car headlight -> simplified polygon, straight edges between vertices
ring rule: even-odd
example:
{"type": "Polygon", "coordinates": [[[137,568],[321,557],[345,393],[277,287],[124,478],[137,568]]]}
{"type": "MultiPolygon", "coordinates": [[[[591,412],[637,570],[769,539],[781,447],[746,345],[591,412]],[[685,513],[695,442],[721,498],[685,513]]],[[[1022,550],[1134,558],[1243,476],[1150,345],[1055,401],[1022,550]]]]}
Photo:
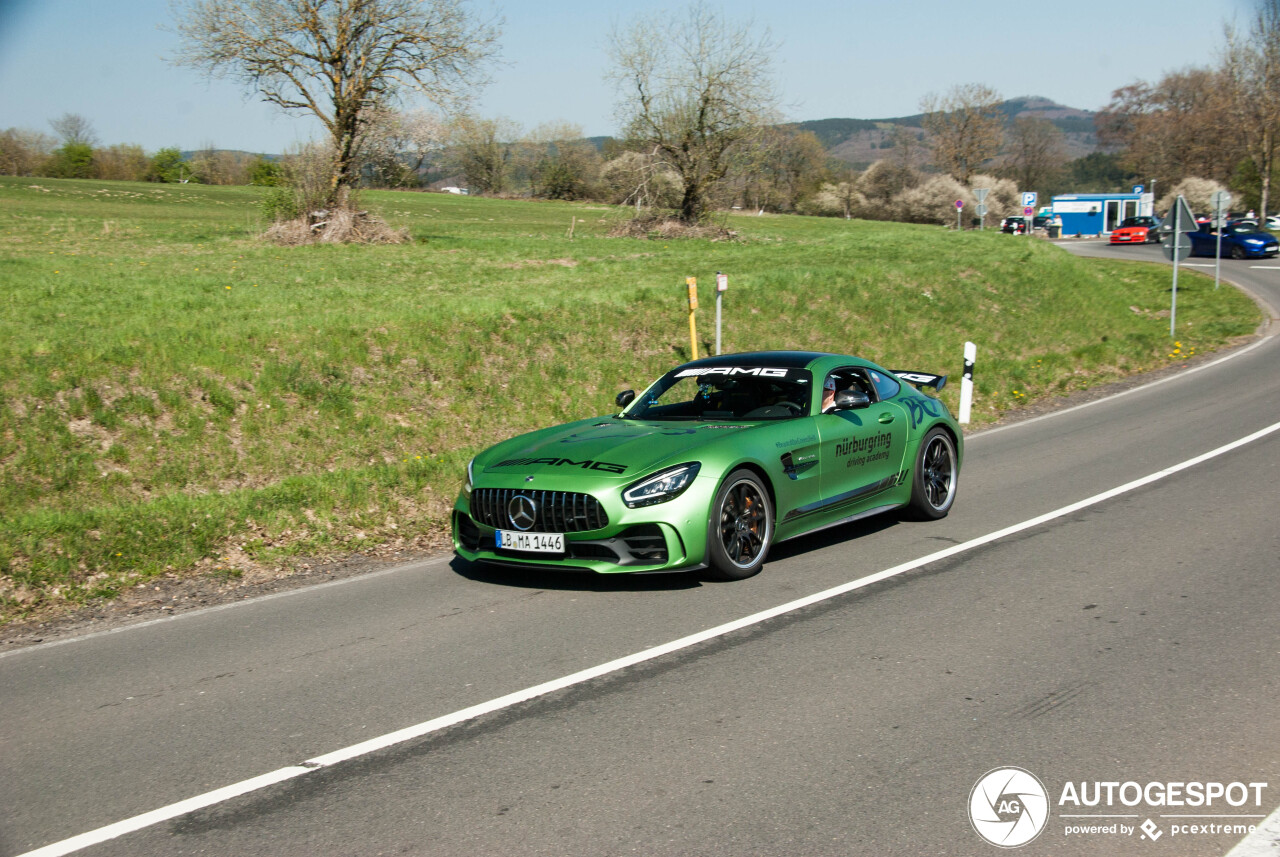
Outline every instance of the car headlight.
{"type": "Polygon", "coordinates": [[[639,508],[669,501],[683,493],[692,483],[700,468],[700,463],[695,462],[680,465],[661,471],[630,486],[622,492],[623,501],[630,508],[639,508]]]}
{"type": "Polygon", "coordinates": [[[474,477],[473,476],[474,458],[468,462],[466,469],[466,478],[462,490],[463,496],[469,499],[472,493],[474,477]]]}
{"type": "Polygon", "coordinates": [[[1245,239],[1243,242],[1252,245],[1261,245],[1266,242],[1262,239],[1245,239]]]}

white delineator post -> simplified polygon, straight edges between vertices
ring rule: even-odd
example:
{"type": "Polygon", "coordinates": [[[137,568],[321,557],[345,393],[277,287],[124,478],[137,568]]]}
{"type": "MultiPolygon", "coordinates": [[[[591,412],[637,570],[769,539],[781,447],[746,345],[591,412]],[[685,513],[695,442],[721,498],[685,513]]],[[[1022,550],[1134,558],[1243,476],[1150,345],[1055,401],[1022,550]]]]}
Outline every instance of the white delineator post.
{"type": "Polygon", "coordinates": [[[976,345],[971,342],[966,342],[964,348],[964,364],[961,388],[958,422],[966,425],[970,420],[970,416],[973,393],[973,374],[976,357],[976,345]]]}

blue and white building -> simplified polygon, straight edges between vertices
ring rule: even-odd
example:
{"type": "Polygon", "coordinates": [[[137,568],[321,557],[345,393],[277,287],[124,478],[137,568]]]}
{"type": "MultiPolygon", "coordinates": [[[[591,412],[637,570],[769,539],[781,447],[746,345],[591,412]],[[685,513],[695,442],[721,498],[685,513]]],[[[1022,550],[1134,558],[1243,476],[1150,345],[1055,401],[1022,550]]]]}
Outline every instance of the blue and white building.
{"type": "Polygon", "coordinates": [[[1053,216],[1062,220],[1062,236],[1094,236],[1110,234],[1126,218],[1136,216],[1154,216],[1154,194],[1140,192],[1134,193],[1087,194],[1066,194],[1053,197],[1051,211],[1053,216]]]}

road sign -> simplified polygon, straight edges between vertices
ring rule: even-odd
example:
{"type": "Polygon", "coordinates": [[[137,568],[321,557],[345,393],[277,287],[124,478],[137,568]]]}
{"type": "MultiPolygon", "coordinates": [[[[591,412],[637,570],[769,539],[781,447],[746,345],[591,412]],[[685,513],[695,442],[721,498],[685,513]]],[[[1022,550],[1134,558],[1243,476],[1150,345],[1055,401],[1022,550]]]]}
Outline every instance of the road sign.
{"type": "Polygon", "coordinates": [[[959,199],[955,201],[955,207],[959,210],[963,209],[964,205],[964,201],[959,199]]]}
{"type": "Polygon", "coordinates": [[[1025,206],[1022,213],[1026,216],[1033,216],[1034,209],[1032,206],[1025,206]]]}
{"type": "Polygon", "coordinates": [[[1225,190],[1218,190],[1213,193],[1211,197],[1211,204],[1214,209],[1220,211],[1227,210],[1230,206],[1232,197],[1230,192],[1225,190]]]}
{"type": "Polygon", "coordinates": [[[1143,194],[1145,189],[1143,185],[1139,184],[1140,185],[1134,185],[1132,191],[1133,194],[1143,194]]]}
{"type": "Polygon", "coordinates": [[[975,213],[980,217],[985,216],[988,212],[988,207],[983,203],[978,203],[975,208],[975,213]]]}
{"type": "Polygon", "coordinates": [[[973,191],[977,201],[980,203],[984,202],[990,191],[988,188],[975,188],[973,191]]]}
{"type": "Polygon", "coordinates": [[[1031,207],[1035,206],[1037,199],[1037,192],[1024,192],[1022,195],[1022,205],[1025,207],[1031,207]]]}
{"type": "Polygon", "coordinates": [[[1162,251],[1166,259],[1173,261],[1176,255],[1177,261],[1182,261],[1190,256],[1191,248],[1191,240],[1185,232],[1180,232],[1162,239],[1162,251]]]}
{"type": "Polygon", "coordinates": [[[1183,232],[1195,231],[1196,227],[1196,221],[1193,213],[1184,196],[1178,195],[1176,199],[1175,206],[1176,218],[1167,218],[1167,220],[1174,219],[1178,229],[1183,232]]]}

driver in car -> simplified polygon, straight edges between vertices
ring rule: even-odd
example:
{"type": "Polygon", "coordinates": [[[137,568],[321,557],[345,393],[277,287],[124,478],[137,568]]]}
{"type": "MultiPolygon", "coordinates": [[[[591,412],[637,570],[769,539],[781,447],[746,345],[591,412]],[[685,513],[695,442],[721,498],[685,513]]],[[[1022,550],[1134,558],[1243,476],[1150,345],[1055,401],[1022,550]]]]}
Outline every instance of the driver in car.
{"type": "Polygon", "coordinates": [[[821,413],[828,413],[833,411],[835,406],[835,396],[837,384],[834,374],[829,374],[824,383],[823,397],[821,409],[821,413]]]}

